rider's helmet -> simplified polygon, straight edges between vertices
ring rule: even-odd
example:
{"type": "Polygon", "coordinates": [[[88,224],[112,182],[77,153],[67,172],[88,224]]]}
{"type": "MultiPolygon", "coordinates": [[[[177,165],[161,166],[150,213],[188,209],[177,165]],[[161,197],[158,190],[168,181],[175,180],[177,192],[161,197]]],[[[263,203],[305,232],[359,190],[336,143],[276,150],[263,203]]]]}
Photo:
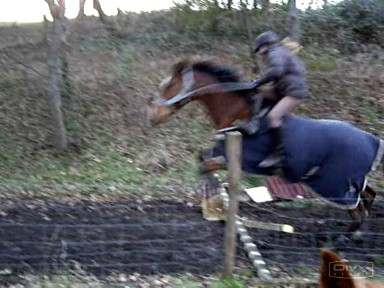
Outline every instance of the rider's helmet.
{"type": "Polygon", "coordinates": [[[256,53],[257,53],[262,46],[277,43],[280,41],[280,37],[274,32],[270,31],[267,31],[257,36],[254,42],[253,52],[256,53]]]}

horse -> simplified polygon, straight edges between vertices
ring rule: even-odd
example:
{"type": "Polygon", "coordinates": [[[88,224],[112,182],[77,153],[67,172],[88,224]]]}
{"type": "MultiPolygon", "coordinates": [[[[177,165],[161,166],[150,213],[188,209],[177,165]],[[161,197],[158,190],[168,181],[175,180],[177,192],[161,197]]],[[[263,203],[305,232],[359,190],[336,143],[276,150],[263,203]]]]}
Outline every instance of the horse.
{"type": "Polygon", "coordinates": [[[371,281],[361,277],[353,277],[348,266],[348,262],[344,261],[335,253],[327,249],[321,249],[321,256],[322,262],[320,268],[320,288],[384,288],[384,283],[371,281]]]}
{"type": "MultiPolygon", "coordinates": [[[[370,213],[371,207],[377,192],[367,184],[366,178],[368,174],[384,161],[384,141],[373,135],[359,129],[344,121],[322,119],[316,120],[304,117],[290,115],[285,117],[283,126],[284,132],[285,159],[282,166],[285,180],[294,183],[301,182],[327,202],[340,208],[347,210],[352,220],[347,232],[352,234],[351,238],[343,236],[342,242],[348,243],[354,237],[359,235],[366,218],[370,213]]],[[[147,106],[147,116],[152,125],[156,126],[169,120],[171,116],[191,101],[198,101],[204,105],[219,136],[233,129],[233,124],[237,121],[248,121],[252,115],[245,94],[261,92],[250,84],[241,82],[237,70],[209,61],[193,61],[183,60],[173,65],[171,75],[160,84],[160,96],[156,99],[149,99],[147,106]]],[[[268,124],[265,116],[275,103],[273,97],[267,96],[263,99],[259,96],[259,131],[253,135],[242,134],[242,169],[247,172],[262,175],[276,175],[276,170],[270,167],[259,167],[259,163],[271,152],[270,138],[268,124]]],[[[201,150],[202,172],[206,173],[220,169],[226,169],[225,141],[219,137],[214,147],[201,150]]]]}

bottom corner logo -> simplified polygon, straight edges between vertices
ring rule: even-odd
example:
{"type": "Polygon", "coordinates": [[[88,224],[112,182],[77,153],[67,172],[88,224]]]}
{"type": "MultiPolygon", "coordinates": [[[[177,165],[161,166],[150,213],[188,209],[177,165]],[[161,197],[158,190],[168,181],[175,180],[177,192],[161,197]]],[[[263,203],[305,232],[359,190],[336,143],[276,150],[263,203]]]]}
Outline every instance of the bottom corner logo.
{"type": "Polygon", "coordinates": [[[338,278],[348,278],[351,276],[355,278],[366,278],[373,277],[374,273],[374,268],[372,262],[364,261],[350,261],[346,262],[342,261],[335,261],[329,263],[329,277],[338,278]]]}

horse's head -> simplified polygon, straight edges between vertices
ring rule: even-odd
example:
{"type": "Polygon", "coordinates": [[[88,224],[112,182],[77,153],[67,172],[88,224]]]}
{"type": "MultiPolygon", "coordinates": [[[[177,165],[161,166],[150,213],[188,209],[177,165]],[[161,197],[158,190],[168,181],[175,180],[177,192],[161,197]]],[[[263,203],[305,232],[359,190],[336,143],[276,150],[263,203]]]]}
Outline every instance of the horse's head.
{"type": "Polygon", "coordinates": [[[160,88],[160,98],[149,102],[147,107],[148,117],[152,124],[159,124],[167,121],[172,114],[189,102],[195,100],[199,100],[203,101],[217,126],[223,126],[225,121],[222,119],[225,114],[233,121],[237,118],[244,118],[249,117],[249,110],[245,98],[239,96],[241,89],[235,89],[229,85],[245,85],[239,82],[239,76],[231,69],[206,61],[191,62],[187,61],[181,61],[174,65],[172,70],[172,74],[161,83],[160,88]],[[226,88],[222,84],[228,84],[226,88]],[[241,117],[235,117],[235,114],[241,117]],[[204,97],[209,95],[211,97],[204,97]]]}
{"type": "Polygon", "coordinates": [[[185,70],[190,64],[186,61],[181,61],[174,65],[172,71],[171,75],[164,79],[161,83],[159,87],[160,93],[159,97],[155,100],[151,99],[150,100],[147,106],[147,114],[149,119],[153,125],[159,124],[167,121],[172,114],[179,109],[184,105],[183,101],[169,101],[177,96],[183,93],[187,93],[188,88],[191,89],[194,83],[193,78],[192,71],[185,70]]]}

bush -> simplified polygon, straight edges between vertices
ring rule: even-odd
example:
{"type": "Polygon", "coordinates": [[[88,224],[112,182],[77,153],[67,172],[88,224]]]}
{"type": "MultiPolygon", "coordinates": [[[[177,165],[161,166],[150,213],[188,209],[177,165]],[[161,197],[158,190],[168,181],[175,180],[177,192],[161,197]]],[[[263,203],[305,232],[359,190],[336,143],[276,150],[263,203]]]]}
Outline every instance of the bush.
{"type": "MultiPolygon", "coordinates": [[[[384,41],[384,0],[345,0],[337,4],[326,6],[320,9],[309,9],[300,13],[302,38],[302,44],[317,45],[328,48],[336,48],[344,52],[355,52],[359,45],[366,44],[377,44],[382,45],[384,41]]],[[[218,6],[216,1],[200,0],[193,0],[177,6],[175,10],[175,29],[180,32],[191,32],[206,33],[210,35],[225,36],[247,36],[247,28],[244,13],[241,9],[228,8],[224,6],[218,6]]],[[[252,34],[256,35],[267,30],[274,30],[285,37],[288,33],[287,19],[288,15],[288,6],[284,1],[279,4],[271,4],[268,11],[260,9],[248,9],[248,19],[251,24],[252,34]]]]}
{"type": "Polygon", "coordinates": [[[384,30],[384,1],[380,0],[345,0],[335,5],[330,5],[318,10],[309,10],[302,14],[303,44],[314,43],[336,47],[344,51],[349,50],[357,44],[382,44],[384,40],[384,35],[382,31],[384,30]]]}

